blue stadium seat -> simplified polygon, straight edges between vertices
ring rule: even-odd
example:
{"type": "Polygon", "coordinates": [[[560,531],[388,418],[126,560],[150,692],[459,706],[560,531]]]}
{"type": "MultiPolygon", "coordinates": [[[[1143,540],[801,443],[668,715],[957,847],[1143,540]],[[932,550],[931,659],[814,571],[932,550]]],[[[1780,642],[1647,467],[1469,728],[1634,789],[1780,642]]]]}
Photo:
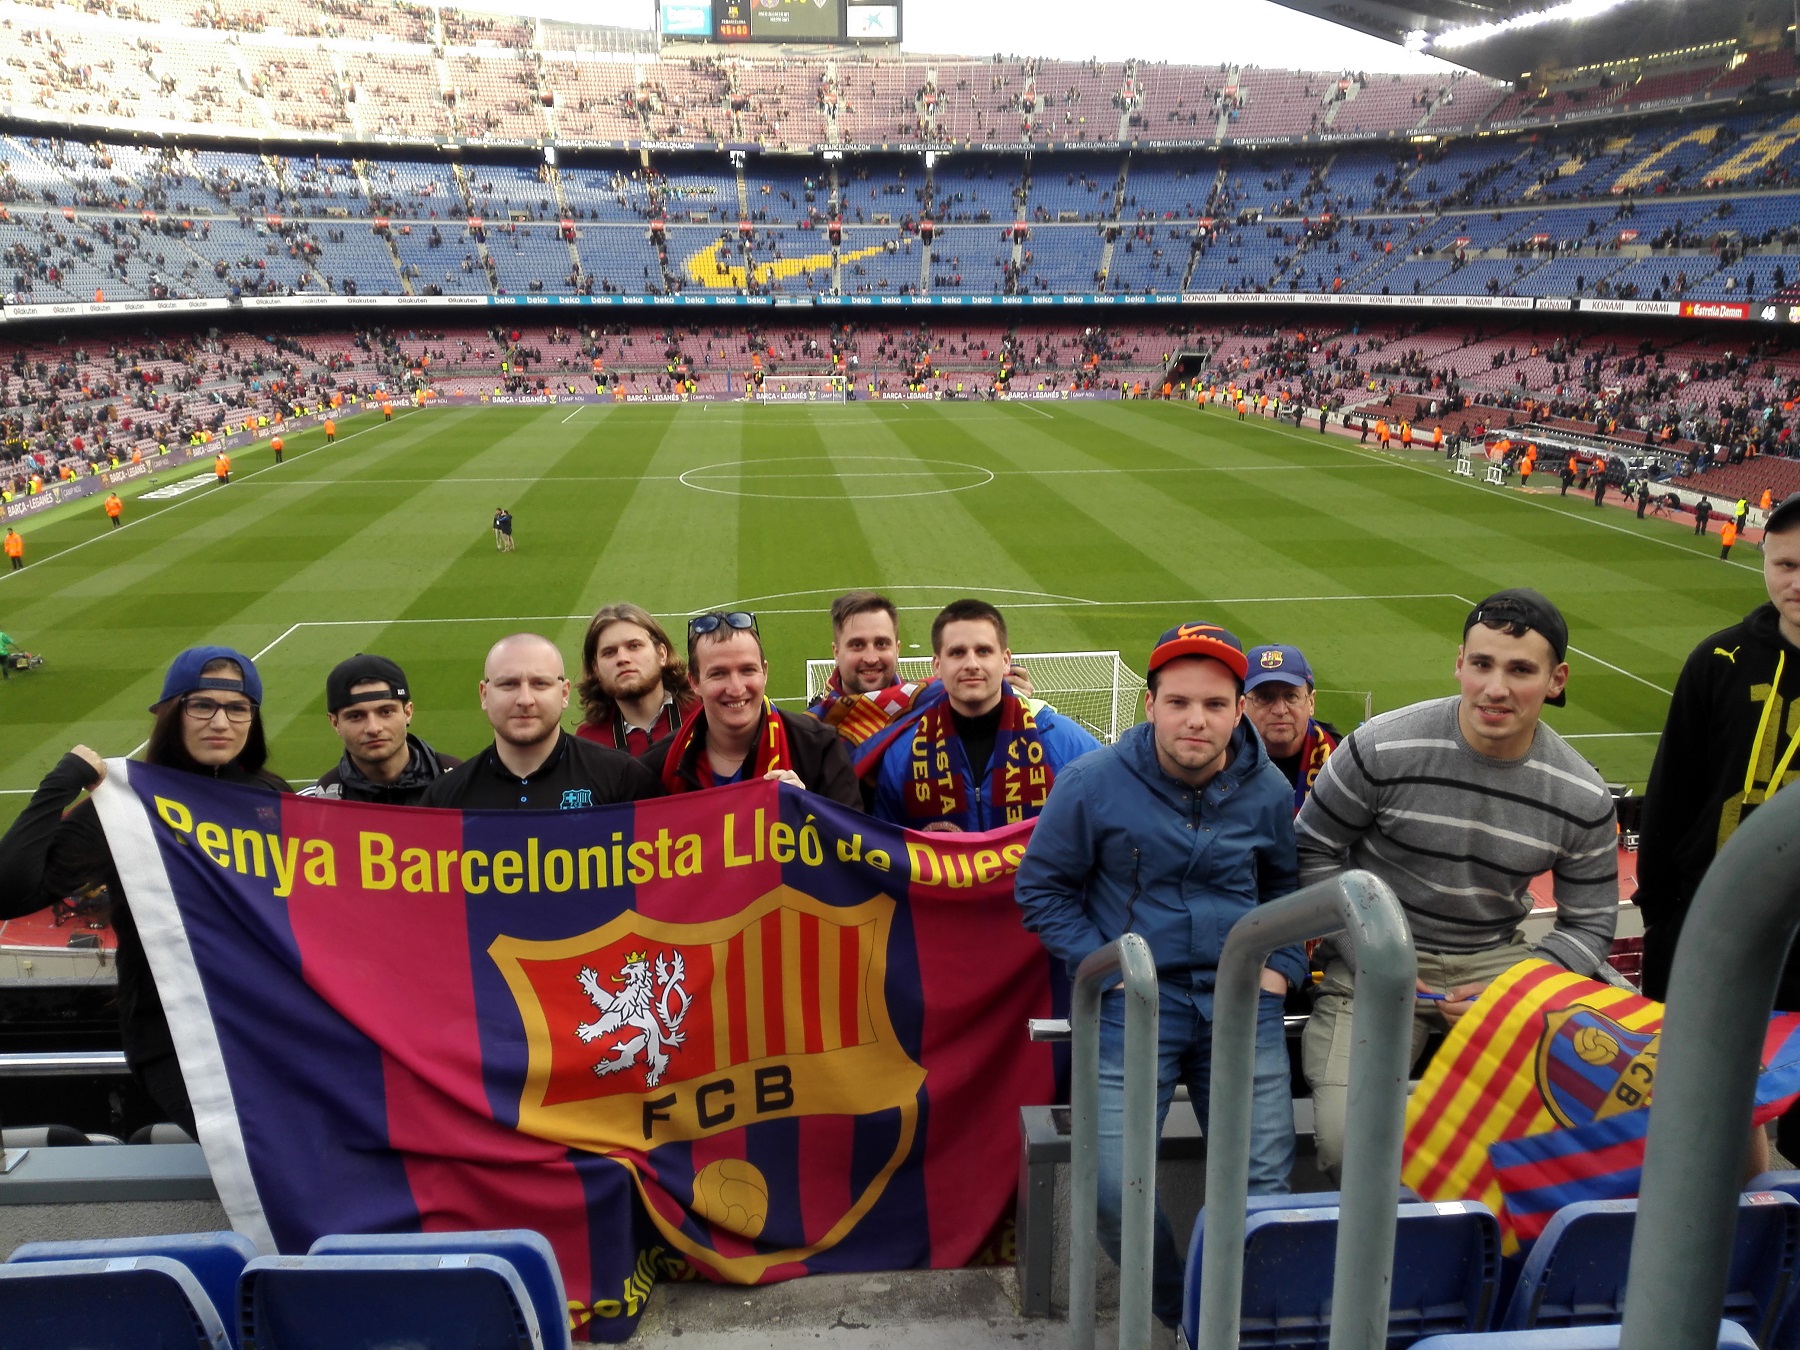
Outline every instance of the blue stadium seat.
{"type": "Polygon", "coordinates": [[[237,1336],[231,1316],[243,1267],[258,1254],[252,1241],[232,1231],[217,1232],[85,1240],[45,1241],[22,1244],[8,1259],[10,1263],[109,1261],[141,1257],[157,1257],[179,1263],[193,1277],[223,1322],[234,1346],[237,1336]]]}
{"type": "Polygon", "coordinates": [[[219,1312],[194,1275],[181,1262],[157,1255],[77,1260],[31,1260],[0,1264],[0,1335],[8,1350],[86,1350],[90,1347],[153,1346],[161,1350],[229,1350],[231,1343],[219,1312]]]}
{"type": "MultiPolygon", "coordinates": [[[[1635,1200],[1577,1202],[1558,1211],[1530,1251],[1509,1304],[1498,1325],[1503,1330],[1596,1326],[1618,1322],[1623,1313],[1626,1281],[1637,1204],[1635,1200]]],[[[1773,1191],[1742,1196],[1724,1310],[1726,1318],[1743,1326],[1760,1345],[1767,1339],[1786,1303],[1800,1249],[1800,1202],[1773,1191]]]]}
{"type": "MultiPolygon", "coordinates": [[[[1332,1284],[1339,1215],[1336,1193],[1255,1197],[1250,1201],[1245,1236],[1245,1262],[1240,1342],[1241,1347],[1325,1347],[1329,1342],[1332,1284]]],[[[1402,1202],[1399,1207],[1387,1344],[1396,1348],[1436,1334],[1481,1329],[1488,1325],[1498,1283],[1501,1237],[1495,1215],[1476,1201],[1437,1204],[1402,1202]]],[[[1182,1324],[1190,1345],[1197,1342],[1205,1216],[1202,1210],[1189,1247],[1182,1324]]]]}
{"type": "MultiPolygon", "coordinates": [[[[1612,1324],[1603,1326],[1505,1331],[1437,1336],[1416,1343],[1412,1350],[1618,1350],[1621,1326],[1612,1324]]],[[[1731,1321],[1721,1321],[1717,1343],[1718,1350],[1755,1350],[1756,1343],[1744,1328],[1731,1321]]]]}
{"type": "Polygon", "coordinates": [[[319,1238],[310,1249],[311,1256],[429,1256],[476,1253],[499,1258],[510,1263],[522,1281],[535,1310],[545,1350],[567,1350],[569,1343],[567,1296],[559,1268],[549,1242],[535,1230],[504,1230],[362,1235],[331,1235],[319,1238]]]}
{"type": "Polygon", "coordinates": [[[258,1257],[246,1265],[238,1291],[237,1316],[243,1350],[387,1350],[403,1344],[410,1350],[544,1350],[540,1324],[526,1285],[510,1262],[492,1255],[258,1257]]]}

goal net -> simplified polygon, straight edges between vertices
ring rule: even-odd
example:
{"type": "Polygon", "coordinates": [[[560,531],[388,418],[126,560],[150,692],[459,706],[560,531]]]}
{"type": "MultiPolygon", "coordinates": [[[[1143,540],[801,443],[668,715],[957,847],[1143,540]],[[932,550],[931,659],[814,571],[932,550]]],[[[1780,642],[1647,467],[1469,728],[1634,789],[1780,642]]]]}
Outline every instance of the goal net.
{"type": "MultiPolygon", "coordinates": [[[[1028,671],[1037,698],[1051,706],[1059,715],[1078,721],[1101,741],[1111,743],[1142,718],[1146,680],[1122,660],[1118,651],[1015,654],[1014,660],[1028,671]]],[[[807,701],[824,693],[835,663],[828,659],[807,661],[807,701]]],[[[930,657],[901,657],[898,672],[903,680],[924,681],[932,677],[930,657]]]]}
{"type": "Polygon", "coordinates": [[[843,403],[847,402],[848,378],[841,375],[768,375],[759,389],[755,390],[754,397],[764,403],[807,402],[826,403],[843,403]]]}

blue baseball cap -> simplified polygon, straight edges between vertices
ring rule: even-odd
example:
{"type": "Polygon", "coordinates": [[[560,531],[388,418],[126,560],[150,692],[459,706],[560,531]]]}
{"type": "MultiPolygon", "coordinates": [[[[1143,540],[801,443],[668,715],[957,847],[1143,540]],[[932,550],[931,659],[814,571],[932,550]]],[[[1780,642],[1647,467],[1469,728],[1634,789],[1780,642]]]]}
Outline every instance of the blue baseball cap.
{"type": "Polygon", "coordinates": [[[254,704],[260,706],[263,694],[261,680],[251,659],[237,650],[219,646],[201,646],[187,649],[179,654],[168,669],[159,699],[151,711],[172,699],[200,690],[215,690],[242,693],[254,704]],[[203,668],[214,660],[229,660],[236,663],[243,672],[242,680],[226,675],[202,675],[203,668]]]}
{"type": "Polygon", "coordinates": [[[1254,647],[1247,653],[1248,675],[1245,683],[1246,693],[1268,683],[1314,686],[1314,675],[1309,663],[1299,649],[1290,645],[1273,644],[1254,647]]]}

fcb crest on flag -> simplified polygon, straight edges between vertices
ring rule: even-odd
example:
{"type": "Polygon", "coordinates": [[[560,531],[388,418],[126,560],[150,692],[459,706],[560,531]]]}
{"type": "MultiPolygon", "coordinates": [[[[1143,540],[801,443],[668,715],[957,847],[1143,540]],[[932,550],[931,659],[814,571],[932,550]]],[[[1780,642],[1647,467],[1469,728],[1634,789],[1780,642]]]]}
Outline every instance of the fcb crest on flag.
{"type": "Polygon", "coordinates": [[[656,921],[630,911],[593,933],[550,943],[499,937],[489,949],[517,1000],[528,1046],[528,1066],[517,1119],[520,1131],[569,1147],[604,1154],[662,1180],[673,1204],[649,1204],[650,1219],[678,1251],[730,1279],[748,1282],[834,1246],[876,1202],[916,1137],[923,1071],[900,1043],[885,1003],[886,957],[895,904],[883,895],[851,907],[830,906],[784,885],[726,919],[690,924],[656,921]],[[842,1212],[808,1223],[778,1207],[786,1192],[771,1188],[768,1177],[798,1175],[800,1130],[770,1126],[804,1119],[846,1141],[888,1150],[841,1195],[842,1212]],[[694,1164],[691,1186],[670,1186],[682,1164],[717,1151],[714,1142],[729,1134],[732,1149],[694,1164]]]}
{"type": "MultiPolygon", "coordinates": [[[[1485,988],[1472,1011],[1452,1028],[1408,1102],[1402,1180],[1427,1200],[1478,1199],[1498,1214],[1508,1253],[1536,1239],[1558,1208],[1575,1201],[1635,1197],[1646,1143],[1664,1006],[1634,992],[1574,974],[1543,960],[1524,960],[1485,988]]],[[[1753,1119],[1766,1124],[1800,1096],[1800,1014],[1784,1013],[1770,1018],[1753,1119]]]]}

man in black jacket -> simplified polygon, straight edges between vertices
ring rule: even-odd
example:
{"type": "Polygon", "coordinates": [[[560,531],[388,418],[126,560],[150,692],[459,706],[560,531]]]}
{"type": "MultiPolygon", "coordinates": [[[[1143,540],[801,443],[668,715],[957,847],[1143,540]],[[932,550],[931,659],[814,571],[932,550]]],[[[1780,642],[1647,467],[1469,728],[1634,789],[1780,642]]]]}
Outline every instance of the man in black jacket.
{"type": "Polygon", "coordinates": [[[407,675],[396,663],[381,656],[359,653],[336,666],[326,677],[327,715],[346,749],[340,761],[300,795],[398,805],[415,805],[431,783],[463,761],[438,752],[409,730],[414,711],[407,675]]]}
{"type": "Polygon", "coordinates": [[[767,667],[754,616],[746,611],[704,613],[689,621],[689,677],[701,699],[674,736],[653,746],[639,761],[659,780],[664,791],[673,794],[763,779],[778,779],[862,811],[862,795],[844,743],[831,727],[811,716],[782,714],[766,697],[767,667]]]}
{"type": "MultiPolygon", "coordinates": [[[[1636,901],[1645,920],[1644,993],[1665,999],[1675,948],[1694,892],[1718,850],[1754,808],[1800,777],[1800,496],[1795,493],[1770,512],[1762,544],[1769,603],[1756,608],[1741,623],[1703,639],[1688,658],[1678,680],[1648,784],[1641,829],[1636,901]]],[[[1800,1010],[1800,962],[1791,957],[1775,1002],[1779,1010],[1800,1010]]],[[[1777,1147],[1790,1158],[1800,1146],[1800,1119],[1783,1118],[1777,1147]]]]}
{"type": "Polygon", "coordinates": [[[566,734],[559,723],[571,700],[561,652],[546,637],[521,633],[501,640],[489,651],[479,689],[481,705],[496,733],[493,744],[428,786],[418,805],[475,809],[577,809],[632,801],[659,795],[654,778],[637,762],[623,752],[566,734]]]}

